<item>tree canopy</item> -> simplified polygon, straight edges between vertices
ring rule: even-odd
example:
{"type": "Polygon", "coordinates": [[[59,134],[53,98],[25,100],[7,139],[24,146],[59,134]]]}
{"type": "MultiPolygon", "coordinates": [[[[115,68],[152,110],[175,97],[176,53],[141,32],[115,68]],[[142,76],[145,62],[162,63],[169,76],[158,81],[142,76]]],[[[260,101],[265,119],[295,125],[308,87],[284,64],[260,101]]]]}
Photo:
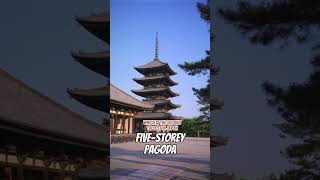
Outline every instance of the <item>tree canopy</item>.
{"type": "Polygon", "coordinates": [[[315,32],[313,28],[319,28],[320,22],[320,1],[316,0],[265,0],[258,3],[243,1],[239,2],[236,9],[226,9],[224,8],[219,10],[219,14],[227,21],[235,26],[238,30],[249,38],[252,43],[267,45],[278,40],[283,40],[287,41],[289,38],[293,38],[300,42],[306,41],[315,32]]]}
{"type": "MultiPolygon", "coordinates": [[[[209,120],[210,116],[210,51],[208,50],[206,51],[206,55],[207,56],[202,59],[191,62],[186,62],[183,64],[179,64],[180,69],[181,68],[190,75],[192,76],[199,75],[204,75],[208,76],[207,84],[205,87],[201,88],[192,88],[194,94],[198,99],[198,104],[201,105],[200,110],[201,114],[198,118],[202,120],[209,120]]],[[[205,3],[197,3],[197,8],[200,14],[200,17],[208,24],[210,24],[210,13],[209,0],[208,1],[205,5],[205,3]]]]}
{"type": "MultiPolygon", "coordinates": [[[[320,54],[314,57],[311,62],[314,68],[309,78],[303,83],[293,83],[286,87],[281,87],[270,82],[265,82],[262,86],[267,95],[268,103],[278,111],[282,118],[281,122],[275,124],[275,127],[279,129],[281,133],[281,137],[287,137],[297,139],[298,143],[289,145],[282,153],[295,167],[284,172],[278,176],[270,176],[269,179],[294,180],[307,179],[309,180],[320,179],[320,81],[320,54]]],[[[268,45],[274,42],[284,42],[287,44],[290,39],[295,39],[299,44],[311,39],[315,42],[314,47],[319,47],[319,42],[317,36],[320,25],[320,1],[316,0],[265,0],[257,3],[243,1],[239,2],[235,9],[228,9],[224,8],[219,10],[219,13],[225,20],[233,25],[254,44],[268,45]]]]}

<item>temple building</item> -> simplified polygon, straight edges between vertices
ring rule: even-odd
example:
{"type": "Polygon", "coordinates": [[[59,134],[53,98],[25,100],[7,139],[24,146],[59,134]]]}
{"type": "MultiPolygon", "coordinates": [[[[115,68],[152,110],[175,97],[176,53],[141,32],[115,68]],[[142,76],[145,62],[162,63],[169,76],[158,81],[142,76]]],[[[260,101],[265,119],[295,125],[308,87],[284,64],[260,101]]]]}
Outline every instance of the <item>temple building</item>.
{"type": "Polygon", "coordinates": [[[151,62],[134,68],[140,73],[145,76],[141,78],[134,78],[133,80],[139,84],[143,86],[143,89],[136,90],[132,90],[133,93],[144,98],[144,102],[151,104],[155,107],[151,110],[143,111],[144,112],[139,112],[133,117],[137,120],[163,120],[178,119],[182,119],[181,117],[177,117],[172,115],[169,111],[176,108],[180,107],[180,105],[175,104],[170,101],[169,98],[174,97],[180,95],[170,90],[170,86],[178,85],[169,77],[176,74],[170,67],[167,63],[162,62],[159,58],[158,38],[158,34],[157,32],[156,37],[155,57],[151,62]]]}
{"type": "Polygon", "coordinates": [[[114,135],[117,134],[135,134],[136,132],[136,122],[134,118],[137,113],[146,111],[151,110],[155,107],[151,104],[143,102],[133,97],[111,84],[110,87],[110,102],[111,106],[110,111],[110,134],[114,135]]]}
{"type": "Polygon", "coordinates": [[[2,86],[0,92],[0,179],[11,180],[54,180],[58,179],[69,180],[79,179],[81,169],[86,168],[93,163],[97,165],[104,164],[108,161],[109,147],[109,143],[105,129],[103,126],[87,119],[59,104],[20,81],[15,78],[6,72],[0,69],[0,82],[2,86]]]}

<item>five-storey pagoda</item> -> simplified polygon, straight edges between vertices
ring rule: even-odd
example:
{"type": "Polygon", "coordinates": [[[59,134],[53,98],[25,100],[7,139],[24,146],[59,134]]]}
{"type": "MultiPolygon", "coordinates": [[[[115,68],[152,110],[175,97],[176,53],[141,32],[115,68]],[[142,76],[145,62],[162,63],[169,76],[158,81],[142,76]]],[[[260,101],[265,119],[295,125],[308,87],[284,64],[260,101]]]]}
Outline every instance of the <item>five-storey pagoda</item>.
{"type": "Polygon", "coordinates": [[[170,87],[178,84],[169,77],[176,74],[170,67],[167,63],[161,62],[159,58],[158,37],[158,32],[156,35],[156,39],[155,56],[154,60],[146,64],[141,66],[135,67],[135,69],[145,77],[141,78],[134,78],[133,80],[145,88],[138,90],[132,90],[132,92],[140,96],[144,97],[144,101],[155,106],[152,111],[148,111],[140,112],[135,115],[135,119],[146,120],[154,120],[158,119],[160,120],[181,119],[181,117],[177,117],[172,115],[169,111],[176,108],[180,107],[180,105],[173,104],[168,98],[174,97],[179,95],[171,91],[170,87]]]}

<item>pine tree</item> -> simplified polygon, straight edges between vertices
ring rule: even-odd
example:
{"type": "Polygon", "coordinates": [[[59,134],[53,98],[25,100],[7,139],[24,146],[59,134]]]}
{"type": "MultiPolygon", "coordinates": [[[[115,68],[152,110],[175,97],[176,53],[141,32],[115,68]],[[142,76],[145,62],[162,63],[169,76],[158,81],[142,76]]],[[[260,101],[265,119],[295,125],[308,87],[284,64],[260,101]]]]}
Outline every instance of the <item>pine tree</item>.
{"type": "MultiPolygon", "coordinates": [[[[262,86],[268,97],[268,101],[271,106],[277,109],[278,113],[282,116],[282,121],[274,126],[279,129],[281,133],[281,137],[287,137],[297,139],[299,143],[290,145],[281,153],[297,168],[288,170],[277,177],[273,175],[271,179],[293,180],[308,179],[312,180],[320,178],[320,55],[316,55],[312,61],[314,71],[306,81],[300,84],[294,83],[286,87],[280,87],[269,82],[265,82],[262,86]]],[[[290,40],[293,39],[300,43],[306,42],[312,35],[316,34],[320,24],[320,1],[316,0],[270,0],[258,3],[240,2],[235,9],[220,9],[219,13],[224,19],[232,24],[254,44],[268,45],[274,42],[284,42],[286,46],[290,40]]],[[[320,42],[316,41],[314,47],[318,47],[320,42]]]]}
{"type": "Polygon", "coordinates": [[[244,1],[240,1],[237,6],[237,9],[220,9],[219,14],[226,20],[235,26],[240,32],[248,37],[252,43],[267,45],[275,41],[282,40],[287,42],[291,37],[299,42],[304,42],[309,39],[315,30],[314,28],[319,28],[320,22],[320,1],[316,0],[265,0],[258,3],[251,3],[244,1]]]}
{"type": "MultiPolygon", "coordinates": [[[[207,84],[205,87],[201,88],[192,88],[194,94],[198,99],[197,103],[201,105],[200,110],[201,114],[198,118],[198,119],[203,120],[209,120],[210,116],[210,71],[211,69],[211,73],[215,73],[217,71],[215,69],[211,68],[210,61],[210,51],[208,50],[206,51],[206,55],[207,56],[202,59],[191,62],[186,62],[183,64],[179,64],[180,69],[181,68],[188,73],[188,75],[194,76],[197,75],[201,75],[208,76],[207,84]]],[[[200,14],[200,16],[209,26],[210,22],[210,8],[209,4],[210,4],[209,0],[206,2],[208,3],[197,3],[197,8],[200,14]]]]}
{"type": "Polygon", "coordinates": [[[283,121],[274,125],[281,131],[281,136],[298,139],[299,143],[290,145],[282,152],[285,157],[290,160],[291,163],[295,164],[297,168],[286,172],[286,176],[283,175],[283,178],[289,176],[298,179],[320,179],[320,55],[315,57],[312,63],[314,67],[314,71],[304,83],[299,84],[294,83],[284,88],[277,86],[269,82],[264,83],[263,87],[268,96],[268,101],[271,106],[275,107],[281,116],[283,121]]]}

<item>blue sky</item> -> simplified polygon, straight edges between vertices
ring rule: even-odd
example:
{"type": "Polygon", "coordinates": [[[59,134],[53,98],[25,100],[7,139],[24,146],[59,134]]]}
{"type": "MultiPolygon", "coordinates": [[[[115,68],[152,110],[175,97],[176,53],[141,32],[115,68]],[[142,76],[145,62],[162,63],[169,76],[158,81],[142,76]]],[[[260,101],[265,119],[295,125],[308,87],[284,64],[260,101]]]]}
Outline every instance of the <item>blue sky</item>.
{"type": "Polygon", "coordinates": [[[140,99],[140,97],[134,95],[130,89],[138,89],[142,87],[131,79],[137,77],[143,76],[135,71],[133,67],[144,64],[154,59],[155,35],[159,31],[159,53],[160,60],[169,64],[178,74],[171,78],[179,84],[171,89],[181,94],[171,100],[174,102],[183,106],[173,111],[174,115],[180,115],[186,117],[192,117],[198,115],[198,111],[199,107],[196,102],[196,98],[193,94],[192,87],[201,87],[206,85],[206,77],[197,76],[193,77],[189,76],[177,66],[186,61],[193,61],[205,57],[205,50],[210,48],[208,25],[202,21],[196,8],[196,1],[192,0],[185,0],[169,1],[157,0],[152,2],[144,0],[131,1],[127,0],[111,0],[110,4],[111,12],[111,40],[110,44],[111,56],[111,82],[118,87],[132,95],[140,99]]]}

